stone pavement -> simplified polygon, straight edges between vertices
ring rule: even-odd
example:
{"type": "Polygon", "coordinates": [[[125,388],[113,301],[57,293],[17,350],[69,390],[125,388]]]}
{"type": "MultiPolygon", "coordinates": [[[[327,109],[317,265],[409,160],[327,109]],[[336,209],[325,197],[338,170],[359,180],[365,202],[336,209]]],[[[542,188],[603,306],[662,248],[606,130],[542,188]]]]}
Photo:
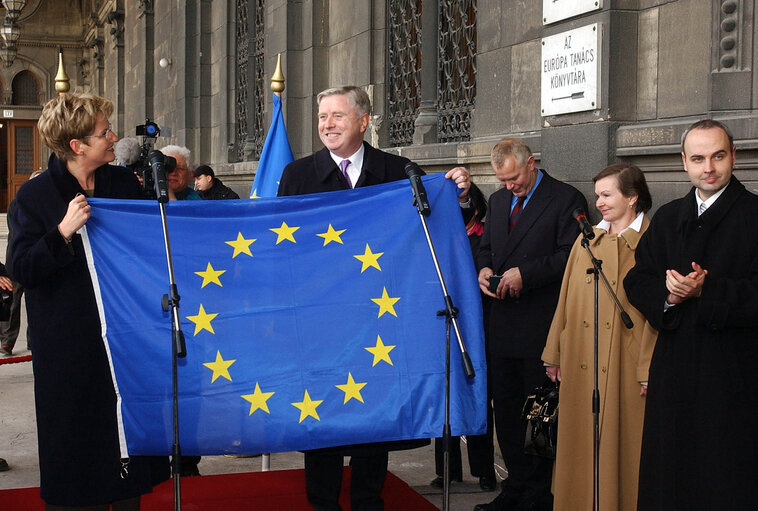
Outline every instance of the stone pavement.
{"type": "MultiPolygon", "coordinates": [[[[5,458],[11,467],[9,471],[0,473],[0,489],[39,486],[36,431],[33,394],[33,375],[30,361],[21,363],[0,365],[0,446],[0,457],[5,458]]],[[[390,471],[405,481],[438,508],[442,508],[442,491],[428,486],[429,482],[435,477],[433,445],[417,449],[390,453],[390,471]]],[[[496,496],[496,492],[482,492],[478,486],[478,481],[468,474],[464,466],[465,477],[463,483],[453,483],[451,487],[450,511],[471,511],[476,504],[490,501],[496,496]]],[[[261,471],[261,458],[234,458],[222,456],[205,456],[200,462],[199,469],[202,474],[212,474],[257,471],[261,471]]],[[[271,470],[303,468],[303,456],[300,452],[272,453],[270,460],[271,470]]],[[[25,336],[25,315],[14,355],[27,355],[25,336]]],[[[501,478],[505,476],[502,460],[498,453],[496,457],[496,471],[501,478]]],[[[465,445],[462,444],[462,458],[466,460],[465,445]]]]}

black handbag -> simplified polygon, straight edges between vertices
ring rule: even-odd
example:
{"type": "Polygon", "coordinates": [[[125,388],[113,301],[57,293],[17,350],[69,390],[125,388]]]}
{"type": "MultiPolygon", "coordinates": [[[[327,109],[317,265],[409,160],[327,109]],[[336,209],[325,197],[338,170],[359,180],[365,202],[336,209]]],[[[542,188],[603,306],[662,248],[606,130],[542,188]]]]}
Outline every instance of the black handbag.
{"type": "Polygon", "coordinates": [[[532,394],[527,397],[522,412],[522,419],[527,421],[524,449],[525,454],[555,459],[557,438],[559,390],[559,382],[553,382],[548,378],[542,385],[535,388],[532,394]]]}

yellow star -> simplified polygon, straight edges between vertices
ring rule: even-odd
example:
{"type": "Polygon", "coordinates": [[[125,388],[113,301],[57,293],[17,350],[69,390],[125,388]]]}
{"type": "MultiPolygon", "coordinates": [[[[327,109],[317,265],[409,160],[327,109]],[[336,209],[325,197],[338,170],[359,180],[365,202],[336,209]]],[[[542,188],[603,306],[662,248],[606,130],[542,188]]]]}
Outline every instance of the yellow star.
{"type": "Polygon", "coordinates": [[[211,322],[219,313],[207,314],[202,304],[199,307],[198,314],[193,316],[189,316],[185,317],[194,323],[195,323],[195,328],[193,336],[198,334],[202,330],[207,330],[214,335],[215,333],[211,325],[211,322]]]}
{"type": "Polygon", "coordinates": [[[267,401],[275,392],[261,392],[259,385],[256,381],[255,389],[253,394],[243,395],[241,397],[251,403],[249,415],[251,415],[259,409],[264,411],[270,414],[267,404],[267,401]]]}
{"type": "Polygon", "coordinates": [[[384,252],[380,253],[372,253],[370,248],[368,244],[366,244],[365,251],[363,255],[354,255],[355,258],[362,262],[361,274],[369,267],[373,267],[381,271],[381,268],[378,263],[378,258],[382,256],[384,252]]]}
{"type": "Polygon", "coordinates": [[[254,189],[250,197],[252,199],[256,199],[261,198],[261,197],[257,195],[257,189],[254,189]]]}
{"type": "Polygon", "coordinates": [[[394,308],[394,304],[401,298],[400,297],[394,298],[389,297],[385,286],[383,289],[382,297],[378,298],[371,298],[372,301],[379,305],[379,310],[378,317],[380,317],[386,312],[388,312],[397,318],[394,308]]]}
{"type": "Polygon", "coordinates": [[[325,246],[329,243],[333,241],[338,243],[343,244],[343,242],[340,237],[342,233],[346,232],[346,229],[338,230],[340,231],[334,230],[331,224],[329,224],[327,232],[317,234],[317,236],[324,238],[323,246],[325,246]]]}
{"type": "Polygon", "coordinates": [[[274,232],[278,235],[276,243],[278,245],[281,241],[286,240],[296,243],[294,238],[293,233],[301,227],[290,227],[283,221],[281,227],[277,228],[271,228],[270,230],[274,232]]]}
{"type": "Polygon", "coordinates": [[[341,390],[345,393],[344,402],[345,405],[350,399],[354,398],[363,403],[364,403],[363,399],[360,393],[361,389],[367,384],[365,383],[356,383],[353,378],[351,373],[349,373],[347,383],[342,385],[336,385],[337,388],[341,390]]]}
{"type": "Polygon", "coordinates": [[[209,262],[205,271],[197,272],[193,272],[196,274],[204,278],[201,287],[203,288],[210,283],[214,283],[221,287],[223,287],[218,277],[227,271],[225,270],[214,270],[211,264],[209,262]]]}
{"type": "Polygon", "coordinates": [[[246,239],[242,236],[241,232],[239,232],[236,240],[232,241],[226,241],[225,243],[235,248],[232,258],[234,258],[241,253],[244,253],[252,257],[252,254],[249,247],[257,239],[246,239]]]}
{"type": "Polygon", "coordinates": [[[372,367],[382,360],[388,363],[389,365],[393,365],[388,353],[395,348],[395,345],[384,345],[379,335],[377,335],[377,344],[373,347],[368,347],[364,349],[368,351],[374,355],[372,367]]]}
{"type": "Polygon", "coordinates": [[[228,368],[237,360],[224,360],[220,354],[220,351],[217,351],[216,358],[214,362],[204,363],[203,365],[213,371],[212,379],[211,383],[215,382],[218,377],[222,376],[228,380],[232,381],[231,377],[229,373],[228,368]]]}
{"type": "Polygon", "coordinates": [[[324,400],[311,400],[307,390],[307,388],[304,393],[303,401],[290,403],[301,411],[300,416],[299,423],[301,423],[306,417],[310,416],[315,419],[321,421],[317,413],[316,409],[324,400]]]}

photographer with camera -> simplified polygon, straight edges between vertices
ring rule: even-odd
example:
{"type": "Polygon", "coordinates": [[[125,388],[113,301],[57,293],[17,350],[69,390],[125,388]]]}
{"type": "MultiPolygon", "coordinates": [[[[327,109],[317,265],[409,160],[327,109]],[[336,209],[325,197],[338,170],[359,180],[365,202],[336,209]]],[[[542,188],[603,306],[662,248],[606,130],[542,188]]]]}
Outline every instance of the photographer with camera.
{"type": "Polygon", "coordinates": [[[140,495],[152,491],[152,485],[168,477],[167,457],[123,457],[119,439],[117,417],[117,401],[94,291],[79,229],[90,219],[91,210],[86,197],[138,199],[144,196],[134,174],[123,168],[110,165],[114,158],[113,145],[118,139],[107,119],[113,113],[113,104],[106,99],[90,94],[63,93],[50,100],[43,108],[38,124],[41,139],[52,151],[47,170],[21,187],[17,193],[15,210],[10,218],[13,234],[10,250],[13,277],[24,286],[27,296],[28,319],[34,334],[33,366],[40,474],[40,495],[49,511],[81,507],[94,510],[137,511],[140,507],[140,495]]]}
{"type": "Polygon", "coordinates": [[[191,156],[190,150],[186,147],[174,145],[169,145],[162,148],[161,151],[166,157],[170,156],[176,160],[176,166],[166,165],[168,180],[168,190],[169,200],[202,200],[200,196],[189,184],[192,180],[193,176],[190,170],[191,156]]]}

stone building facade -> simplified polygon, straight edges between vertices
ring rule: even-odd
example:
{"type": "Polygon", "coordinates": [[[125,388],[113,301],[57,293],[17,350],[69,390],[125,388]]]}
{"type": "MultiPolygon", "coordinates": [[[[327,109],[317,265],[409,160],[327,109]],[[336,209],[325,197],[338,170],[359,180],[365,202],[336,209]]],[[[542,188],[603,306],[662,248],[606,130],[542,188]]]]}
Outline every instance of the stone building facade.
{"type": "MultiPolygon", "coordinates": [[[[11,65],[0,66],[3,112],[14,103],[10,85],[21,72],[35,78],[38,103],[13,107],[13,119],[33,119],[54,90],[59,46],[62,50],[72,89],[89,90],[112,99],[118,108],[112,120],[120,135],[133,136],[135,126],[150,118],[164,129],[156,147],[174,142],[191,148],[195,164],[207,163],[244,197],[248,192],[271,115],[270,79],[280,53],[287,85],[282,97],[288,134],[296,158],[321,147],[315,128],[315,94],[331,85],[354,84],[367,88],[375,106],[367,138],[372,144],[405,155],[432,172],[466,164],[487,193],[498,187],[488,163],[491,146],[504,135],[527,138],[541,166],[557,177],[574,183],[593,201],[591,177],[608,164],[621,160],[641,165],[650,182],[656,207],[690,188],[679,156],[679,138],[686,125],[704,116],[722,120],[733,129],[738,149],[737,174],[753,190],[758,180],[758,11],[755,0],[391,0],[29,0],[21,12],[17,55],[11,65]],[[548,115],[543,91],[550,69],[561,67],[546,50],[556,38],[564,39],[589,27],[598,35],[591,47],[597,75],[571,94],[593,98],[590,108],[548,115]]],[[[46,149],[38,148],[40,166],[45,166],[46,149]]],[[[581,73],[567,79],[581,83],[581,73]]]]}

